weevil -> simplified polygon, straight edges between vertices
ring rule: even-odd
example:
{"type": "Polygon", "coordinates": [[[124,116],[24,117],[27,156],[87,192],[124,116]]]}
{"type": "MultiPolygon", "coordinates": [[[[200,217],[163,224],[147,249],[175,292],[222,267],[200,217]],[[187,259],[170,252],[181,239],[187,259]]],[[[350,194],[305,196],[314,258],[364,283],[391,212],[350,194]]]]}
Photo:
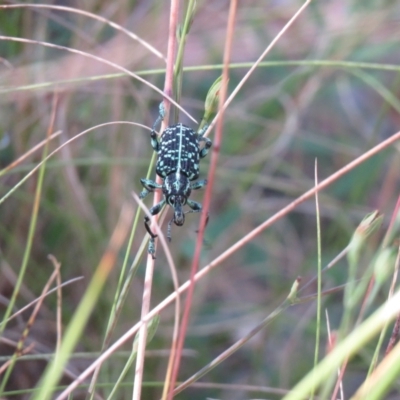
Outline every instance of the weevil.
{"type": "MultiPolygon", "coordinates": [[[[192,190],[203,188],[207,183],[206,179],[194,182],[199,176],[199,161],[206,156],[212,145],[211,140],[203,136],[209,126],[207,124],[198,132],[181,123],[169,126],[164,130],[159,140],[156,130],[157,125],[164,119],[165,113],[162,102],[159,108],[159,115],[152,127],[150,136],[151,140],[151,145],[158,155],[156,167],[156,174],[163,179],[163,183],[159,184],[152,180],[146,179],[140,179],[144,189],[140,194],[141,200],[156,189],[162,189],[163,199],[149,210],[152,216],[157,215],[166,203],[174,209],[173,218],[168,222],[167,233],[167,239],[171,242],[171,226],[173,221],[178,226],[182,226],[185,221],[185,214],[202,212],[202,204],[189,199],[192,190]],[[191,210],[184,212],[183,208],[186,204],[191,210]],[[199,145],[204,141],[204,147],[199,145]]],[[[148,251],[155,260],[155,239],[157,235],[150,229],[150,217],[144,216],[144,225],[150,236],[148,251]]]]}

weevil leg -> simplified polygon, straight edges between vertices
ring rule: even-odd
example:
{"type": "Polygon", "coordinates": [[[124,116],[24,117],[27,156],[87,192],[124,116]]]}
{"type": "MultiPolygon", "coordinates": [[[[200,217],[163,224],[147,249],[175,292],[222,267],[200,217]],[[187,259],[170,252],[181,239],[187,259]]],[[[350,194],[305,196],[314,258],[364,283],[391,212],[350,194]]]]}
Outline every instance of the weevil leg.
{"type": "Polygon", "coordinates": [[[151,144],[154,150],[158,153],[160,146],[156,129],[158,124],[162,122],[165,116],[165,111],[164,106],[162,101],[159,105],[159,114],[157,118],[152,127],[151,134],[151,144]]]}
{"type": "MultiPolygon", "coordinates": [[[[155,259],[155,239],[157,235],[153,233],[151,229],[149,224],[150,222],[150,218],[146,215],[144,218],[144,224],[146,229],[150,236],[149,244],[148,249],[148,253],[151,254],[152,258],[155,259]]],[[[164,199],[150,209],[149,211],[152,216],[157,215],[161,210],[165,204],[165,199],[164,199]]]]}
{"type": "MultiPolygon", "coordinates": [[[[160,212],[162,208],[165,204],[165,199],[164,199],[150,209],[149,212],[152,216],[156,215],[160,212]]],[[[157,235],[152,232],[149,224],[150,220],[150,218],[146,215],[145,214],[144,221],[145,227],[147,231],[151,237],[153,239],[157,237],[157,235]]]]}
{"type": "Polygon", "coordinates": [[[200,141],[204,141],[205,143],[204,147],[201,149],[199,154],[200,158],[204,158],[208,153],[210,148],[211,148],[212,144],[212,142],[209,138],[201,136],[198,140],[200,141]]]}
{"type": "Polygon", "coordinates": [[[201,212],[202,208],[202,205],[199,203],[195,201],[188,199],[187,201],[187,205],[192,209],[188,211],[186,212],[188,213],[192,213],[201,212]]]}
{"type": "Polygon", "coordinates": [[[191,189],[194,190],[200,189],[206,186],[207,182],[207,179],[203,179],[205,180],[199,180],[201,181],[194,182],[190,184],[191,189]]]}
{"type": "Polygon", "coordinates": [[[199,142],[204,141],[205,143],[205,145],[203,149],[201,149],[199,154],[200,156],[200,158],[204,158],[208,153],[211,146],[212,146],[212,142],[209,138],[205,137],[204,136],[209,126],[207,123],[201,130],[197,132],[199,142]]]}
{"type": "Polygon", "coordinates": [[[141,179],[141,182],[144,188],[144,190],[139,194],[139,198],[142,199],[146,197],[150,192],[152,192],[157,189],[162,189],[162,185],[157,183],[152,180],[146,179],[141,179]]]}
{"type": "MultiPolygon", "coordinates": [[[[192,200],[187,200],[187,204],[192,210],[187,211],[187,213],[194,213],[201,212],[202,210],[202,205],[199,203],[192,200]]],[[[207,212],[205,227],[207,226],[209,219],[209,213],[207,212]]]]}
{"type": "Polygon", "coordinates": [[[209,124],[205,124],[203,128],[199,131],[196,133],[200,136],[198,137],[203,137],[203,136],[207,130],[209,126],[209,124]]]}
{"type": "Polygon", "coordinates": [[[172,222],[174,221],[174,217],[172,217],[172,219],[168,222],[167,229],[167,238],[170,243],[172,239],[171,229],[172,231],[172,222]]]}

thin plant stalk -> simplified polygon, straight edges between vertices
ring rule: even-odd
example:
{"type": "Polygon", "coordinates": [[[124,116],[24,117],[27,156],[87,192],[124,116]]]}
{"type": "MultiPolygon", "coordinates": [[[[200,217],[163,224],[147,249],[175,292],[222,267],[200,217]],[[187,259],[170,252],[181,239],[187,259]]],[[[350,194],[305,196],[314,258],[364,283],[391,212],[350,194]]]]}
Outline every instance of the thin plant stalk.
{"type": "MultiPolygon", "coordinates": [[[[167,62],[164,89],[164,108],[166,116],[162,123],[162,130],[168,123],[168,118],[170,107],[169,101],[172,96],[174,62],[176,46],[175,34],[178,20],[179,0],[172,0],[170,7],[169,32],[167,55],[167,62]]],[[[145,350],[147,339],[147,322],[144,321],[140,329],[135,371],[133,393],[132,400],[140,400],[142,387],[145,350]]],[[[148,253],[147,258],[142,305],[141,314],[141,320],[145,321],[150,310],[150,305],[151,291],[154,269],[154,258],[148,253]]],[[[153,205],[157,204],[161,198],[161,193],[155,190],[153,205]]],[[[161,182],[161,178],[157,176],[156,179],[157,184],[161,182]]],[[[157,215],[153,220],[152,228],[157,219],[157,215]]],[[[179,318],[178,314],[175,318],[179,318]]]]}
{"type": "MultiPolygon", "coordinates": [[[[391,71],[400,72],[400,66],[386,63],[374,63],[332,60],[291,60],[287,61],[260,61],[257,68],[278,68],[294,66],[323,67],[332,68],[336,67],[346,69],[360,69],[384,71],[391,71]]],[[[61,85],[84,83],[102,80],[117,79],[125,76],[125,73],[112,73],[108,74],[95,75],[83,78],[61,79],[51,81],[11,87],[7,86],[0,88],[0,94],[4,94],[19,91],[29,91],[46,88],[50,90],[61,85]]],[[[223,69],[223,64],[214,64],[210,65],[205,65],[189,66],[183,67],[183,72],[204,71],[219,71],[223,69]]],[[[163,67],[158,69],[151,69],[141,70],[134,72],[139,76],[160,75],[166,73],[163,67]]],[[[230,69],[237,69],[250,68],[255,63],[244,62],[239,63],[230,63],[230,69]]]]}
{"type": "MultiPolygon", "coordinates": [[[[112,334],[121,310],[121,306],[123,302],[121,298],[127,295],[128,291],[128,285],[124,285],[124,280],[126,280],[126,271],[128,260],[132,247],[134,238],[140,215],[139,210],[137,210],[132,226],[123,263],[121,269],[112,307],[107,325],[104,339],[101,348],[101,353],[108,346],[111,340],[112,334]]],[[[93,375],[89,389],[90,399],[93,399],[95,392],[95,388],[98,376],[100,372],[101,365],[99,365],[93,375]]],[[[139,260],[142,255],[144,250],[144,246],[142,246],[142,252],[139,251],[139,257],[136,258],[133,264],[133,271],[136,271],[139,263],[139,260]]],[[[129,283],[135,274],[133,272],[130,276],[129,283]]]]}
{"type": "MultiPolygon", "coordinates": [[[[175,100],[180,103],[182,89],[183,63],[183,59],[187,36],[188,35],[193,17],[195,6],[195,0],[189,0],[187,6],[185,14],[185,19],[181,31],[177,33],[179,41],[177,52],[176,60],[174,70],[174,83],[175,91],[174,89],[175,100]]],[[[174,123],[177,123],[179,119],[178,110],[175,111],[174,123]]]]}
{"type": "MultiPolygon", "coordinates": [[[[322,280],[322,259],[321,238],[321,234],[320,213],[318,191],[315,195],[316,211],[317,240],[317,252],[318,256],[317,265],[318,270],[317,275],[318,275],[317,282],[317,305],[316,328],[315,348],[314,357],[314,369],[318,363],[319,356],[320,338],[321,311],[321,302],[322,280]]],[[[316,159],[315,162],[315,185],[318,185],[318,164],[316,159]]],[[[313,399],[315,393],[313,387],[311,394],[311,399],[313,399]]]]}

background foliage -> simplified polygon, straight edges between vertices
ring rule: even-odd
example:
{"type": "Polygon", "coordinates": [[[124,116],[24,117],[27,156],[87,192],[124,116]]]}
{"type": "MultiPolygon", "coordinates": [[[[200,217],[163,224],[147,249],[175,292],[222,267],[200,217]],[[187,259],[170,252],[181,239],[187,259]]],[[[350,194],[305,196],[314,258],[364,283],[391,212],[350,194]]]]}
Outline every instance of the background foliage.
{"type": "MultiPolygon", "coordinates": [[[[263,221],[314,185],[316,159],[320,181],[398,130],[399,122],[399,12],[395,1],[335,1],[313,2],[284,36],[232,102],[225,115],[224,132],[201,264],[205,265],[263,221]]],[[[152,153],[148,130],[125,124],[114,124],[90,132],[53,156],[46,165],[37,223],[24,281],[15,306],[19,309],[39,295],[53,269],[47,254],[53,254],[60,263],[63,282],[80,275],[83,279],[63,288],[62,321],[67,326],[106,247],[124,203],[136,208],[131,192],[141,191],[140,178],[145,177],[152,153]]],[[[4,167],[45,139],[50,122],[53,94],[59,93],[53,132],[61,129],[62,134],[50,143],[51,150],[84,130],[110,121],[131,121],[150,126],[154,123],[161,96],[143,83],[128,77],[113,67],[78,54],[33,43],[24,43],[0,39],[0,135],[0,165],[4,167]]],[[[180,377],[186,379],[239,339],[284,300],[298,275],[306,282],[317,274],[317,240],[315,199],[302,204],[229,258],[198,284],[180,377]]],[[[289,389],[312,367],[315,347],[315,302],[309,301],[286,310],[252,340],[204,378],[208,382],[289,389]]],[[[54,9],[0,9],[0,35],[67,46],[106,59],[136,73],[162,89],[165,63],[137,42],[109,26],[85,16],[54,9]]],[[[323,267],[344,249],[365,214],[377,208],[384,214],[383,229],[388,226],[399,192],[399,145],[376,155],[320,193],[321,246],[323,267]]],[[[200,122],[208,89],[221,72],[228,8],[227,1],[199,1],[185,48],[183,81],[181,105],[200,122]]],[[[250,66],[302,4],[296,1],[239,1],[229,85],[231,93],[250,66]]],[[[20,270],[27,239],[38,175],[34,175],[0,205],[0,277],[1,308],[5,310],[20,270]]],[[[87,0],[58,3],[88,11],[118,23],[166,55],[169,17],[169,2],[87,0]]],[[[62,381],[67,384],[100,351],[124,255],[124,247],[76,350],[91,356],[73,359],[68,363],[69,373],[62,381]]],[[[143,399],[160,398],[160,388],[150,385],[164,380],[174,310],[170,307],[163,311],[145,366],[143,399]]],[[[188,279],[199,216],[189,215],[183,228],[173,227],[171,247],[181,283],[188,279]]],[[[28,338],[38,354],[54,352],[56,295],[47,297],[28,338]]],[[[140,318],[145,257],[143,258],[114,332],[116,339],[140,318]]],[[[10,391],[33,388],[40,377],[44,361],[17,362],[6,389],[10,391]]],[[[344,380],[346,399],[365,378],[374,345],[365,347],[347,368],[344,380]]],[[[237,399],[267,395],[228,387],[191,388],[176,398],[203,399],[207,397],[237,399]]],[[[158,305],[173,289],[164,255],[159,247],[151,302],[158,305]]],[[[0,178],[0,195],[5,196],[42,158],[40,150],[0,178]]],[[[343,310],[341,289],[321,299],[328,312],[332,330],[339,326],[343,310]]],[[[11,355],[15,349],[7,340],[18,341],[28,313],[7,326],[0,347],[1,355],[11,355]]],[[[347,262],[343,260],[324,276],[324,290],[348,282],[347,262]]],[[[123,352],[106,362],[99,383],[114,382],[127,359],[123,352]]],[[[380,236],[374,236],[363,254],[360,277],[380,244],[380,236]]],[[[146,233],[140,222],[129,260],[133,260],[146,233]]],[[[119,392],[120,399],[130,395],[133,370],[119,392]]],[[[388,297],[385,284],[374,300],[373,309],[388,297]]],[[[327,332],[323,321],[320,352],[324,355],[327,332]]],[[[201,162],[202,178],[207,176],[209,157],[201,162]]],[[[311,284],[303,294],[316,293],[316,286],[311,284]]],[[[179,120],[196,128],[181,112],[179,120]]],[[[192,196],[200,202],[203,195],[201,191],[192,196]]],[[[280,394],[267,394],[268,398],[282,398],[280,394]]]]}

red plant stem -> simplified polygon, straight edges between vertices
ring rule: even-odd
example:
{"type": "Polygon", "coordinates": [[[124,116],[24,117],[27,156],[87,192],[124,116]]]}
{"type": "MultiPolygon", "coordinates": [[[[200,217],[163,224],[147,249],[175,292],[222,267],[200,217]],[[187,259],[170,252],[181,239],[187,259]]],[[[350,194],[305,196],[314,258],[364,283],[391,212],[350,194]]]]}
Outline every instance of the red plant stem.
{"type": "Polygon", "coordinates": [[[198,272],[200,255],[202,246],[205,226],[211,199],[212,188],[214,183],[214,178],[218,160],[220,147],[222,139],[223,125],[223,107],[227,94],[227,86],[229,78],[229,64],[234,33],[234,26],[236,17],[237,5],[237,0],[231,0],[228,19],[227,35],[224,56],[224,64],[221,90],[219,100],[220,117],[217,121],[216,131],[212,151],[206,192],[203,203],[203,212],[201,213],[200,224],[191,270],[190,284],[188,290],[177,346],[176,355],[176,359],[173,366],[170,388],[167,399],[173,400],[173,393],[179,370],[182,351],[189,321],[195,284],[195,276],[198,272]]]}

